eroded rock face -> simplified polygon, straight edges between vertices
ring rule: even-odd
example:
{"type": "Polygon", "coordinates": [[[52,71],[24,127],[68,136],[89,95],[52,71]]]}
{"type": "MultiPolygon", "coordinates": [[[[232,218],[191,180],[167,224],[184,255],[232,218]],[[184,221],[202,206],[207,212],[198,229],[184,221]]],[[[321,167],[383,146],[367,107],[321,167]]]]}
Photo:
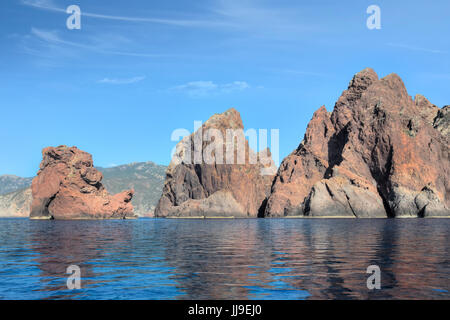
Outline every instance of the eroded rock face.
{"type": "Polygon", "coordinates": [[[94,168],[91,155],[74,147],[59,146],[46,148],[42,151],[43,159],[40,165],[40,169],[32,184],[32,199],[30,218],[37,219],[92,219],[125,218],[133,217],[133,207],[131,201],[134,191],[130,190],[114,195],[110,195],[101,183],[102,174],[94,168]]]}
{"type": "Polygon", "coordinates": [[[412,100],[399,76],[393,73],[380,80],[372,69],[365,69],[354,76],[347,89],[338,100],[330,116],[322,106],[314,115],[307,129],[304,140],[294,152],[283,160],[275,179],[265,212],[267,216],[301,215],[316,216],[397,217],[442,216],[450,215],[450,173],[448,133],[449,131],[448,106],[440,109],[429,102],[425,97],[418,95],[412,100]]]}
{"type": "Polygon", "coordinates": [[[270,187],[276,170],[269,151],[267,149],[257,154],[253,152],[244,136],[243,126],[240,114],[234,109],[230,109],[223,113],[214,115],[195,132],[178,143],[175,154],[167,170],[163,192],[155,211],[155,216],[159,217],[174,216],[205,215],[209,210],[209,215],[226,216],[255,217],[264,212],[264,206],[270,191],[270,187]],[[237,138],[231,139],[229,134],[235,134],[237,138]],[[235,150],[230,153],[226,150],[235,150]],[[231,156],[231,161],[226,157],[231,156]]]}
{"type": "Polygon", "coordinates": [[[266,210],[266,215],[271,216],[281,216],[302,214],[302,206],[311,189],[315,183],[323,178],[329,165],[328,161],[328,157],[329,150],[327,142],[334,135],[334,129],[330,120],[330,116],[323,105],[320,109],[315,112],[312,119],[308,125],[304,139],[296,150],[283,160],[274,181],[271,194],[268,200],[266,210]]]}

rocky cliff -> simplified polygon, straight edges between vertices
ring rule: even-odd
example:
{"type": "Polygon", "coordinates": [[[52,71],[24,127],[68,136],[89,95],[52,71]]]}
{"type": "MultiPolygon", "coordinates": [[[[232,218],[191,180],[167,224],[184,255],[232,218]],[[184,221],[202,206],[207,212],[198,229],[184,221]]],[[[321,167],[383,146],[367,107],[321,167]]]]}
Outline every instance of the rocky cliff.
{"type": "Polygon", "coordinates": [[[429,102],[425,97],[418,95],[413,100],[408,94],[403,82],[398,75],[392,74],[380,79],[372,69],[365,69],[354,76],[348,87],[337,101],[332,113],[328,113],[324,106],[315,112],[307,128],[304,140],[281,164],[273,184],[265,211],[266,216],[304,215],[311,216],[377,217],[416,217],[449,216],[450,212],[449,111],[448,105],[441,109],[429,102]]]}
{"type": "Polygon", "coordinates": [[[38,174],[32,181],[32,200],[30,218],[35,219],[96,219],[133,217],[133,208],[131,201],[133,194],[132,190],[122,192],[113,196],[109,194],[102,184],[102,174],[94,168],[91,155],[74,147],[59,146],[45,148],[42,152],[43,157],[38,174]]]}
{"type": "Polygon", "coordinates": [[[220,216],[253,217],[263,214],[266,199],[268,196],[275,171],[269,150],[256,154],[250,147],[244,136],[243,125],[240,115],[235,109],[230,109],[221,114],[215,114],[194,133],[184,138],[177,144],[176,151],[168,168],[162,195],[154,214],[159,217],[174,216],[220,216]]]}

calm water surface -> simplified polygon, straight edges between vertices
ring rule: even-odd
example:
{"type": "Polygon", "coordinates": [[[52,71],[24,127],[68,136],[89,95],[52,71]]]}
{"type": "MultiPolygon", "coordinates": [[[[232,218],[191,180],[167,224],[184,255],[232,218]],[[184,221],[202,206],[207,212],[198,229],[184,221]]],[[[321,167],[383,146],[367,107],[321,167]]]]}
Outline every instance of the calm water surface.
{"type": "Polygon", "coordinates": [[[27,219],[0,219],[0,299],[368,299],[450,299],[449,219],[295,219],[191,220],[152,219],[101,221],[31,221],[27,219]],[[366,270],[369,265],[378,265],[381,269],[381,290],[369,291],[366,286],[366,270]],[[73,264],[81,267],[81,290],[68,290],[66,268],[73,264]]]}

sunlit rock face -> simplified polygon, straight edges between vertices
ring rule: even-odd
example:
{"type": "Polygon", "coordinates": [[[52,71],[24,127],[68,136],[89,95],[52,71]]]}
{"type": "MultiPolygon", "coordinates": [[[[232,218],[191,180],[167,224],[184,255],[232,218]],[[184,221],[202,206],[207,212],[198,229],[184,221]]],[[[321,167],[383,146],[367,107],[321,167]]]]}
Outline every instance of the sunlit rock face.
{"type": "Polygon", "coordinates": [[[276,170],[268,148],[256,154],[249,146],[248,140],[244,137],[244,127],[239,113],[234,109],[230,109],[223,113],[214,115],[195,132],[178,143],[175,153],[167,170],[163,192],[155,211],[156,217],[179,216],[212,216],[256,217],[263,214],[266,200],[269,194],[272,181],[276,170]],[[229,138],[233,132],[236,138],[229,138]]]}
{"type": "Polygon", "coordinates": [[[403,82],[397,74],[391,74],[381,79],[372,69],[365,69],[354,76],[348,87],[337,101],[332,113],[328,113],[324,107],[315,112],[307,128],[305,136],[299,147],[283,160],[274,181],[265,211],[266,216],[304,215],[309,216],[384,217],[415,217],[450,216],[450,202],[449,123],[448,106],[441,109],[432,104],[423,96],[417,95],[414,100],[409,96],[403,82]]]}
{"type": "Polygon", "coordinates": [[[93,219],[126,218],[134,217],[131,201],[133,194],[133,189],[114,195],[110,195],[101,183],[103,175],[93,167],[92,155],[73,147],[59,146],[45,148],[42,152],[43,157],[38,174],[32,181],[32,200],[30,218],[35,219],[93,219]]]}

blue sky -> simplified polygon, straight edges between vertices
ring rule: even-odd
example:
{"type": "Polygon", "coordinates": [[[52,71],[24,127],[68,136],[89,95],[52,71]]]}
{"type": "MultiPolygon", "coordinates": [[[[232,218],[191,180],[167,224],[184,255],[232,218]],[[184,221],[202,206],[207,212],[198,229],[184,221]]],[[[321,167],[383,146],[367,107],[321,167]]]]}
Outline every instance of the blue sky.
{"type": "Polygon", "coordinates": [[[175,143],[170,138],[172,131],[178,128],[193,130],[193,120],[207,120],[211,115],[233,107],[240,112],[246,128],[280,129],[280,159],[298,146],[313,112],[323,104],[330,110],[355,73],[370,66],[381,76],[394,72],[402,77],[411,96],[420,92],[440,107],[450,104],[450,21],[450,2],[446,0],[429,2],[419,1],[283,1],[212,0],[208,1],[74,0],[1,0],[0,5],[0,100],[1,116],[0,139],[0,174],[35,175],[41,158],[41,149],[47,146],[74,145],[93,154],[95,165],[104,166],[149,160],[162,164],[169,164],[171,151],[175,143]],[[80,30],[67,30],[65,9],[72,4],[79,5],[82,13],[80,30]],[[368,30],[366,8],[373,3],[381,8],[381,30],[368,30]]]}

